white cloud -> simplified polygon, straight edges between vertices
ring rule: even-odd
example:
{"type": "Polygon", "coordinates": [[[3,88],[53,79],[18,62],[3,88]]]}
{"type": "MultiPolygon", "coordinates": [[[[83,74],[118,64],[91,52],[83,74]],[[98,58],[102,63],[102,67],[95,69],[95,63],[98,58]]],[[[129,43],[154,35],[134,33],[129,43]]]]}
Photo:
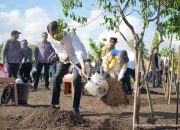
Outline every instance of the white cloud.
{"type": "MultiPolygon", "coordinates": [[[[36,43],[40,38],[41,33],[48,30],[45,29],[47,25],[50,21],[50,19],[46,12],[41,8],[39,7],[35,7],[25,10],[25,12],[20,12],[19,10],[15,10],[8,12],[4,12],[0,11],[0,43],[5,42],[10,36],[10,32],[15,29],[16,29],[22,32],[22,33],[19,40],[26,38],[30,43],[36,43]]],[[[103,19],[103,14],[102,16],[97,18],[97,19],[86,26],[77,28],[77,33],[81,40],[88,49],[89,38],[91,38],[96,41],[99,41],[103,39],[101,38],[106,38],[108,41],[110,37],[117,37],[119,42],[121,43],[117,44],[117,49],[128,49],[127,45],[119,33],[115,33],[111,31],[109,31],[104,27],[99,25],[102,23],[103,19]]],[[[142,21],[136,17],[134,16],[128,16],[127,18],[130,23],[132,24],[135,29],[136,32],[139,33],[142,31],[142,21]]],[[[150,48],[150,46],[154,36],[154,28],[150,27],[146,32],[144,38],[145,43],[147,48],[150,48]]],[[[132,35],[128,27],[122,22],[120,26],[120,28],[121,32],[125,35],[128,40],[132,39],[132,35]]],[[[92,10],[90,13],[88,21],[90,21],[98,16],[102,13],[102,10],[92,10]]],[[[169,40],[165,40],[165,42],[161,44],[161,47],[167,47],[169,44],[169,40]]],[[[70,21],[69,24],[71,26],[80,26],[79,24],[73,21],[70,21]]],[[[172,42],[176,44],[174,45],[178,45],[179,41],[177,41],[174,38],[172,42]]]]}
{"type": "MultiPolygon", "coordinates": [[[[77,26],[80,26],[80,24],[74,21],[70,21],[69,24],[69,26],[72,26],[79,27],[77,28],[77,35],[78,35],[85,46],[86,48],[88,47],[89,39],[92,38],[93,38],[93,40],[97,41],[98,39],[99,34],[105,29],[104,27],[100,26],[100,24],[102,21],[102,17],[103,16],[99,17],[94,21],[84,27],[80,27],[77,26]]],[[[92,11],[91,12],[88,21],[92,21],[92,19],[97,17],[98,16],[102,13],[102,10],[94,10],[92,11]]]]}
{"type": "MultiPolygon", "coordinates": [[[[160,50],[163,48],[169,48],[170,40],[171,39],[165,38],[164,37],[164,42],[160,44],[160,50]]],[[[180,46],[180,41],[178,41],[174,38],[176,37],[173,37],[172,42],[172,46],[170,47],[177,49],[177,51],[179,47],[177,46],[180,46]]]]}
{"type": "Polygon", "coordinates": [[[40,39],[40,36],[42,32],[47,31],[46,28],[47,24],[49,23],[50,19],[46,13],[42,8],[38,7],[34,7],[34,8],[27,9],[24,14],[20,13],[20,11],[16,10],[10,11],[12,12],[0,12],[0,43],[3,42],[5,42],[9,37],[10,39],[10,32],[15,29],[21,32],[22,33],[20,36],[19,40],[23,39],[27,39],[30,43],[34,43],[40,39]]]}
{"type": "MultiPolygon", "coordinates": [[[[86,47],[88,47],[89,39],[90,38],[91,38],[95,41],[100,41],[104,38],[106,38],[108,41],[110,37],[117,37],[119,42],[119,44],[117,44],[117,49],[129,49],[127,45],[123,39],[120,35],[119,33],[116,33],[112,31],[108,31],[105,27],[101,26],[100,27],[100,23],[102,23],[103,19],[103,15],[88,25],[84,27],[78,28],[77,29],[77,33],[80,38],[86,47]]],[[[135,17],[131,16],[127,16],[128,21],[132,24],[136,32],[139,33],[142,31],[142,21],[139,19],[135,17]]],[[[120,28],[120,31],[125,35],[128,40],[129,38],[129,40],[133,38],[129,28],[128,28],[124,22],[122,22],[119,28],[120,28]]],[[[89,17],[91,18],[95,18],[100,14],[102,13],[102,10],[92,10],[89,17]]],[[[68,24],[71,26],[81,26],[76,22],[72,21],[68,24]]],[[[93,19],[89,19],[90,22],[93,19]]]]}
{"type": "MultiPolygon", "coordinates": [[[[103,38],[111,39],[109,38],[111,37],[117,37],[119,42],[116,47],[118,49],[129,49],[128,46],[124,40],[118,32],[116,33],[112,31],[104,30],[104,32],[99,35],[99,40],[103,38]]],[[[142,32],[142,25],[141,27],[142,23],[141,20],[135,17],[131,16],[127,16],[127,20],[132,24],[136,32],[138,33],[142,32]]],[[[119,29],[124,35],[128,40],[132,39],[133,37],[129,28],[128,28],[124,22],[122,22],[119,27],[119,29]]]]}
{"type": "MultiPolygon", "coordinates": [[[[103,20],[102,16],[88,25],[84,27],[78,28],[77,29],[77,33],[81,40],[87,48],[88,47],[89,39],[90,38],[91,38],[95,41],[101,41],[103,37],[104,39],[105,37],[108,41],[110,37],[117,37],[119,42],[116,47],[118,49],[125,49],[130,50],[130,49],[122,37],[118,32],[116,33],[112,31],[108,31],[105,27],[100,26],[100,22],[101,24],[103,20]]],[[[136,32],[136,33],[140,34],[142,31],[143,24],[142,20],[137,17],[133,16],[127,16],[127,20],[132,24],[136,32]]],[[[153,26],[151,26],[147,29],[146,29],[144,37],[144,41],[146,45],[146,48],[150,49],[151,45],[152,42],[154,37],[155,29],[153,26]]],[[[120,31],[124,34],[128,41],[129,40],[133,39],[133,37],[131,31],[126,25],[124,22],[122,22],[119,28],[120,28],[120,31]]],[[[92,10],[90,14],[89,18],[94,18],[98,16],[98,15],[102,13],[102,11],[96,10],[92,10]]],[[[169,42],[166,38],[165,41],[160,45],[160,49],[169,46],[169,42]]],[[[76,22],[72,21],[68,24],[71,26],[81,26],[76,22]]],[[[173,40],[173,44],[174,42],[176,47],[178,42],[178,41],[174,39],[173,40]]]]}

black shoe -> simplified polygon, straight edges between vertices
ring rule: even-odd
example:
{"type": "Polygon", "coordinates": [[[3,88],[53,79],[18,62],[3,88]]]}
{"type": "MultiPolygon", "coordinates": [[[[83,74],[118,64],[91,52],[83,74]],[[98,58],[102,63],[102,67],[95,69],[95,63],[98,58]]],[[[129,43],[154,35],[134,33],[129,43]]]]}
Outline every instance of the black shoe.
{"type": "Polygon", "coordinates": [[[79,108],[73,108],[73,112],[76,117],[80,117],[80,113],[79,108]]]}
{"type": "Polygon", "coordinates": [[[55,105],[53,104],[52,103],[51,108],[56,109],[60,109],[60,105],[55,105]]]}

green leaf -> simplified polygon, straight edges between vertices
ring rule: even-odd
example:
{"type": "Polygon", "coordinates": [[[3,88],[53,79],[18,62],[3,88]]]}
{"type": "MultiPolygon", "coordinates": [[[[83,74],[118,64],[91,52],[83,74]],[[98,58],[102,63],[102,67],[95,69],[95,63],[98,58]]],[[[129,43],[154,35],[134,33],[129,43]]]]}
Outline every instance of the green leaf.
{"type": "Polygon", "coordinates": [[[145,27],[148,27],[149,23],[150,22],[146,19],[145,18],[144,23],[145,27]]]}
{"type": "Polygon", "coordinates": [[[77,21],[78,21],[79,24],[80,22],[81,21],[80,16],[77,21]]]}
{"type": "Polygon", "coordinates": [[[68,15],[68,10],[66,9],[63,11],[65,16],[67,17],[68,15]]]}
{"type": "Polygon", "coordinates": [[[124,0],[120,0],[120,3],[124,3],[126,1],[124,0]]]}
{"type": "Polygon", "coordinates": [[[94,39],[89,39],[89,46],[93,55],[94,53],[96,56],[100,56],[102,52],[102,49],[105,45],[104,41],[102,42],[97,43],[92,40],[94,39]]]}
{"type": "Polygon", "coordinates": [[[159,35],[156,31],[154,37],[152,44],[152,47],[156,46],[159,42],[159,35]]]}
{"type": "Polygon", "coordinates": [[[98,7],[100,8],[102,5],[102,0],[98,0],[98,7]]]}

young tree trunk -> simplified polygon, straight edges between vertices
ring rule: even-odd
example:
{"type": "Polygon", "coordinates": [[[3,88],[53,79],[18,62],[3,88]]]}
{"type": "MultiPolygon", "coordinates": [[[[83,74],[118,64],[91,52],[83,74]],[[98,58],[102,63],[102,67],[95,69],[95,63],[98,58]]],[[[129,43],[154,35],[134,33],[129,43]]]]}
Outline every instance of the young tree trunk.
{"type": "MultiPolygon", "coordinates": [[[[178,125],[178,121],[179,109],[179,90],[180,76],[180,47],[179,45],[178,56],[178,68],[177,66],[178,70],[177,75],[177,80],[176,93],[176,102],[177,100],[176,105],[176,125],[178,125]]],[[[177,127],[176,130],[178,129],[177,127]]]]}
{"type": "Polygon", "coordinates": [[[134,97],[134,103],[133,118],[133,130],[137,129],[137,126],[135,125],[139,124],[139,118],[140,104],[140,95],[139,91],[140,77],[139,73],[140,69],[141,55],[141,49],[138,55],[138,59],[136,73],[135,79],[136,78],[135,86],[134,90],[135,88],[134,97]]]}
{"type": "Polygon", "coordinates": [[[163,86],[165,98],[166,98],[166,78],[167,78],[165,73],[166,71],[165,70],[165,66],[164,64],[163,73],[163,86]]]}
{"type": "MultiPolygon", "coordinates": [[[[149,85],[146,79],[144,79],[145,83],[146,90],[147,92],[147,96],[149,105],[152,118],[154,121],[154,114],[152,105],[150,93],[149,89],[149,85]]],[[[144,73],[145,75],[146,73],[146,71],[143,58],[143,54],[141,54],[142,66],[144,73]]],[[[143,75],[143,77],[144,77],[144,76],[143,75]]]]}
{"type": "Polygon", "coordinates": [[[173,61],[174,63],[173,53],[172,51],[171,56],[171,72],[170,85],[169,91],[168,104],[172,103],[171,102],[171,94],[172,90],[173,76],[174,72],[173,65],[174,64],[173,61]]]}
{"type": "MultiPolygon", "coordinates": [[[[172,63],[170,63],[171,61],[171,54],[169,54],[168,68],[168,74],[167,87],[166,95],[166,99],[168,99],[169,95],[170,87],[170,81],[169,81],[171,77],[171,75],[170,68],[172,63]]],[[[169,50],[171,50],[172,42],[172,36],[170,40],[169,50]]]]}

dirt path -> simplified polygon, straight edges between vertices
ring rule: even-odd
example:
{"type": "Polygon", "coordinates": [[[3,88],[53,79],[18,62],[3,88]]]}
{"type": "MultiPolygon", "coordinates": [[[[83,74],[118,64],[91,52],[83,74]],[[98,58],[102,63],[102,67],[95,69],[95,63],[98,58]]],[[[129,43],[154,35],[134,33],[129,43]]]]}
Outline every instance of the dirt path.
{"type": "MultiPolygon", "coordinates": [[[[15,106],[10,104],[8,105],[0,105],[0,130],[29,129],[51,129],[60,130],[58,129],[65,130],[79,130],[77,129],[86,130],[130,130],[132,127],[133,101],[128,105],[123,105],[116,107],[111,107],[106,105],[102,102],[98,101],[96,97],[88,96],[83,95],[82,97],[80,110],[82,115],[80,119],[76,119],[71,112],[72,108],[72,103],[73,99],[63,94],[63,90],[61,93],[61,110],[56,110],[58,111],[51,110],[50,106],[51,96],[51,91],[44,90],[41,88],[36,92],[30,92],[28,105],[24,106],[15,106]]],[[[152,98],[153,106],[155,113],[156,121],[155,119],[155,124],[175,124],[175,112],[176,108],[175,101],[175,95],[173,95],[172,104],[168,105],[162,93],[162,88],[151,89],[153,91],[152,98]]],[[[150,115],[149,108],[146,95],[142,93],[141,98],[140,122],[144,124],[148,124],[153,122],[149,119],[150,115]]],[[[1,87],[0,92],[3,92],[1,87]]]]}

